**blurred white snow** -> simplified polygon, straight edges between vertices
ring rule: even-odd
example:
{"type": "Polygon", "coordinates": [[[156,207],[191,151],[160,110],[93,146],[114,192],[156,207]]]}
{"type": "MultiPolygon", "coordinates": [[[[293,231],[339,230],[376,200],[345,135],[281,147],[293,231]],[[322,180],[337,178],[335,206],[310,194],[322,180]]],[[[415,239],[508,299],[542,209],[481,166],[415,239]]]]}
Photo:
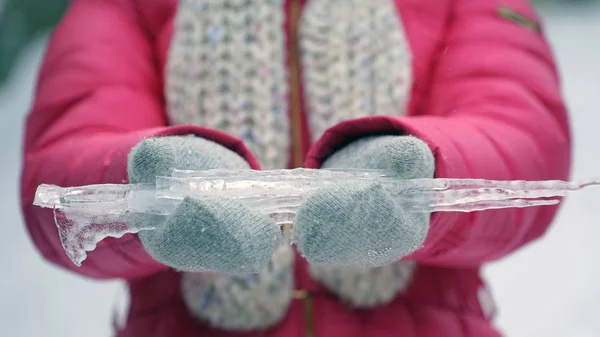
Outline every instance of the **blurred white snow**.
{"type": "MultiPolygon", "coordinates": [[[[18,207],[18,183],[21,158],[20,148],[24,116],[29,106],[43,45],[41,41],[24,53],[10,83],[0,93],[0,186],[4,186],[0,194],[0,213],[3,219],[0,240],[0,335],[14,337],[105,337],[110,335],[113,308],[122,284],[118,282],[95,282],[58,269],[43,261],[27,236],[18,207]]],[[[600,257],[600,214],[599,210],[600,190],[590,189],[572,195],[565,203],[555,224],[544,238],[505,259],[486,268],[485,273],[490,282],[499,312],[497,323],[507,337],[600,337],[600,269],[597,261],[600,257]]],[[[575,145],[573,179],[580,179],[600,176],[600,104],[596,101],[600,95],[600,6],[577,11],[561,10],[544,11],[547,30],[559,62],[564,82],[564,91],[571,111],[575,145]]]]}

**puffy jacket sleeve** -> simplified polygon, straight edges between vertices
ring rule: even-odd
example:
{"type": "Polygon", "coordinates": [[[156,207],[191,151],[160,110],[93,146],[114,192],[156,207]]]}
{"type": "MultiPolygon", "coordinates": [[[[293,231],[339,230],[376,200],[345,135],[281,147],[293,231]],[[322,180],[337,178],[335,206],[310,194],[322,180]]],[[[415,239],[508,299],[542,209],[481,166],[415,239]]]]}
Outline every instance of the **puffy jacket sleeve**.
{"type": "Polygon", "coordinates": [[[62,249],[52,211],[31,206],[38,184],[54,184],[62,186],[75,186],[105,183],[127,183],[126,157],[129,151],[135,144],[146,137],[191,134],[209,138],[241,154],[256,169],[256,162],[240,141],[218,132],[191,126],[168,127],[163,101],[160,74],[155,58],[151,41],[138,21],[135,2],[130,0],[74,0],[71,4],[62,21],[52,34],[40,72],[34,102],[27,120],[21,188],[21,196],[24,218],[32,240],[45,258],[56,264],[84,275],[96,278],[132,278],[155,272],[165,267],[150,258],[135,235],[127,235],[119,239],[109,238],[101,242],[80,267],[73,266],[62,249]]]}
{"type": "MultiPolygon", "coordinates": [[[[332,128],[316,143],[309,155],[308,166],[317,167],[322,160],[349,139],[372,133],[408,133],[419,137],[428,143],[436,159],[436,178],[476,178],[506,180],[533,180],[568,179],[570,171],[571,144],[567,113],[561,97],[557,72],[551,51],[539,27],[539,20],[526,0],[456,0],[445,40],[432,73],[432,82],[426,108],[415,116],[398,118],[380,116],[347,121],[332,128]]],[[[433,213],[431,220],[430,232],[423,247],[409,257],[422,263],[446,266],[473,266],[502,257],[542,235],[554,219],[558,207],[519,208],[468,213],[433,213]]]]}

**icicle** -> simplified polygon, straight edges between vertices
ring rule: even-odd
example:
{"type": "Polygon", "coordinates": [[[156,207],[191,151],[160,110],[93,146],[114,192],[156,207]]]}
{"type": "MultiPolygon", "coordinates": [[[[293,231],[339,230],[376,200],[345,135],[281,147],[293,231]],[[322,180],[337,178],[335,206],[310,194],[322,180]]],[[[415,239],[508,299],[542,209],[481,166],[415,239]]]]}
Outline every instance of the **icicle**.
{"type": "MultiPolygon", "coordinates": [[[[212,195],[238,199],[248,207],[258,210],[270,216],[276,224],[288,229],[293,222],[296,212],[305,198],[318,189],[350,181],[379,182],[405,210],[411,212],[469,212],[508,208],[516,208],[556,205],[566,194],[594,185],[600,185],[600,180],[591,180],[580,182],[552,181],[502,181],[475,179],[419,179],[403,180],[392,172],[373,170],[323,170],[295,169],[288,170],[254,171],[250,170],[238,171],[209,170],[205,171],[188,171],[174,170],[171,176],[157,176],[155,185],[141,184],[122,185],[110,184],[73,187],[60,187],[52,185],[40,185],[36,192],[34,205],[53,209],[61,241],[70,259],[79,266],[85,258],[86,252],[95,249],[97,243],[107,237],[121,237],[125,234],[154,229],[144,225],[139,216],[149,214],[166,219],[184,198],[212,195]]],[[[282,230],[283,235],[290,231],[282,230]]]]}

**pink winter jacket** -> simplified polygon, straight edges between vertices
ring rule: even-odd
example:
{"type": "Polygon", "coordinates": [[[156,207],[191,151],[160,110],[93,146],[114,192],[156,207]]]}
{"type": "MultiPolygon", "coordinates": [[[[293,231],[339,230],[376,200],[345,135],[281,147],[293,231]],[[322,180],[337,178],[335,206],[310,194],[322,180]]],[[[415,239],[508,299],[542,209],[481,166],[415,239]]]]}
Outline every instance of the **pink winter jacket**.
{"type": "MultiPolygon", "coordinates": [[[[172,125],[165,110],[164,71],[173,29],[177,0],[72,0],[68,11],[52,35],[40,74],[33,107],[27,121],[22,186],[22,208],[29,233],[46,260],[79,274],[98,279],[128,279],[132,301],[125,326],[115,327],[117,336],[167,337],[230,336],[195,320],[186,310],[179,289],[179,274],[149,257],[135,235],[103,240],[79,268],[72,264],[64,253],[50,211],[32,206],[35,188],[42,183],[66,186],[127,182],[126,160],[129,149],[145,137],[190,134],[206,137],[238,152],[256,169],[260,165],[242,140],[204,125],[172,125]]],[[[403,116],[371,116],[348,119],[330,128],[316,141],[309,141],[308,107],[300,100],[297,104],[299,115],[292,119],[295,132],[290,166],[296,166],[303,157],[305,167],[318,168],[323,159],[352,139],[374,133],[412,133],[427,142],[436,157],[436,177],[545,180],[569,178],[571,143],[567,112],[561,96],[555,63],[536,14],[527,0],[394,0],[412,53],[412,83],[407,111],[403,116]]],[[[491,323],[494,312],[489,293],[480,275],[481,264],[499,259],[543,235],[555,217],[557,206],[467,213],[434,213],[429,234],[424,246],[407,258],[419,263],[411,284],[390,303],[372,310],[351,310],[306,273],[306,262],[297,256],[295,286],[311,296],[293,300],[285,320],[265,332],[231,335],[287,337],[320,336],[487,337],[500,336],[491,323]]],[[[305,6],[305,0],[286,0],[285,43],[293,51],[290,16],[295,1],[305,6]]],[[[301,85],[298,92],[304,93],[307,87],[301,85]]]]}

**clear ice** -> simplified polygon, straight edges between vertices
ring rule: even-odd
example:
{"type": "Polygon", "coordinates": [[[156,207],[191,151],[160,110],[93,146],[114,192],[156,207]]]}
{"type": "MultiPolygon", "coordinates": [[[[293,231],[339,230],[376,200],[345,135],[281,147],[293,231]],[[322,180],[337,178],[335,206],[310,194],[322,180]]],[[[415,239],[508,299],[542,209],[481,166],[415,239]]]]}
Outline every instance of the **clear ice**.
{"type": "Polygon", "coordinates": [[[317,189],[346,182],[350,180],[381,184],[406,211],[419,212],[469,212],[493,209],[554,205],[570,192],[594,185],[600,185],[600,180],[590,180],[579,182],[553,181],[501,181],[474,179],[402,179],[387,171],[369,170],[326,170],[294,169],[287,170],[253,171],[232,171],[216,170],[192,171],[174,170],[171,176],[158,176],[155,185],[133,184],[110,184],[69,187],[42,184],[37,189],[34,202],[36,206],[53,209],[55,221],[64,250],[73,263],[79,266],[86,257],[86,252],[93,251],[98,243],[106,237],[121,237],[125,234],[154,229],[143,225],[139,215],[150,214],[167,217],[185,197],[212,195],[238,199],[248,207],[258,210],[270,216],[282,229],[282,235],[286,240],[297,210],[304,199],[317,189]]]}

